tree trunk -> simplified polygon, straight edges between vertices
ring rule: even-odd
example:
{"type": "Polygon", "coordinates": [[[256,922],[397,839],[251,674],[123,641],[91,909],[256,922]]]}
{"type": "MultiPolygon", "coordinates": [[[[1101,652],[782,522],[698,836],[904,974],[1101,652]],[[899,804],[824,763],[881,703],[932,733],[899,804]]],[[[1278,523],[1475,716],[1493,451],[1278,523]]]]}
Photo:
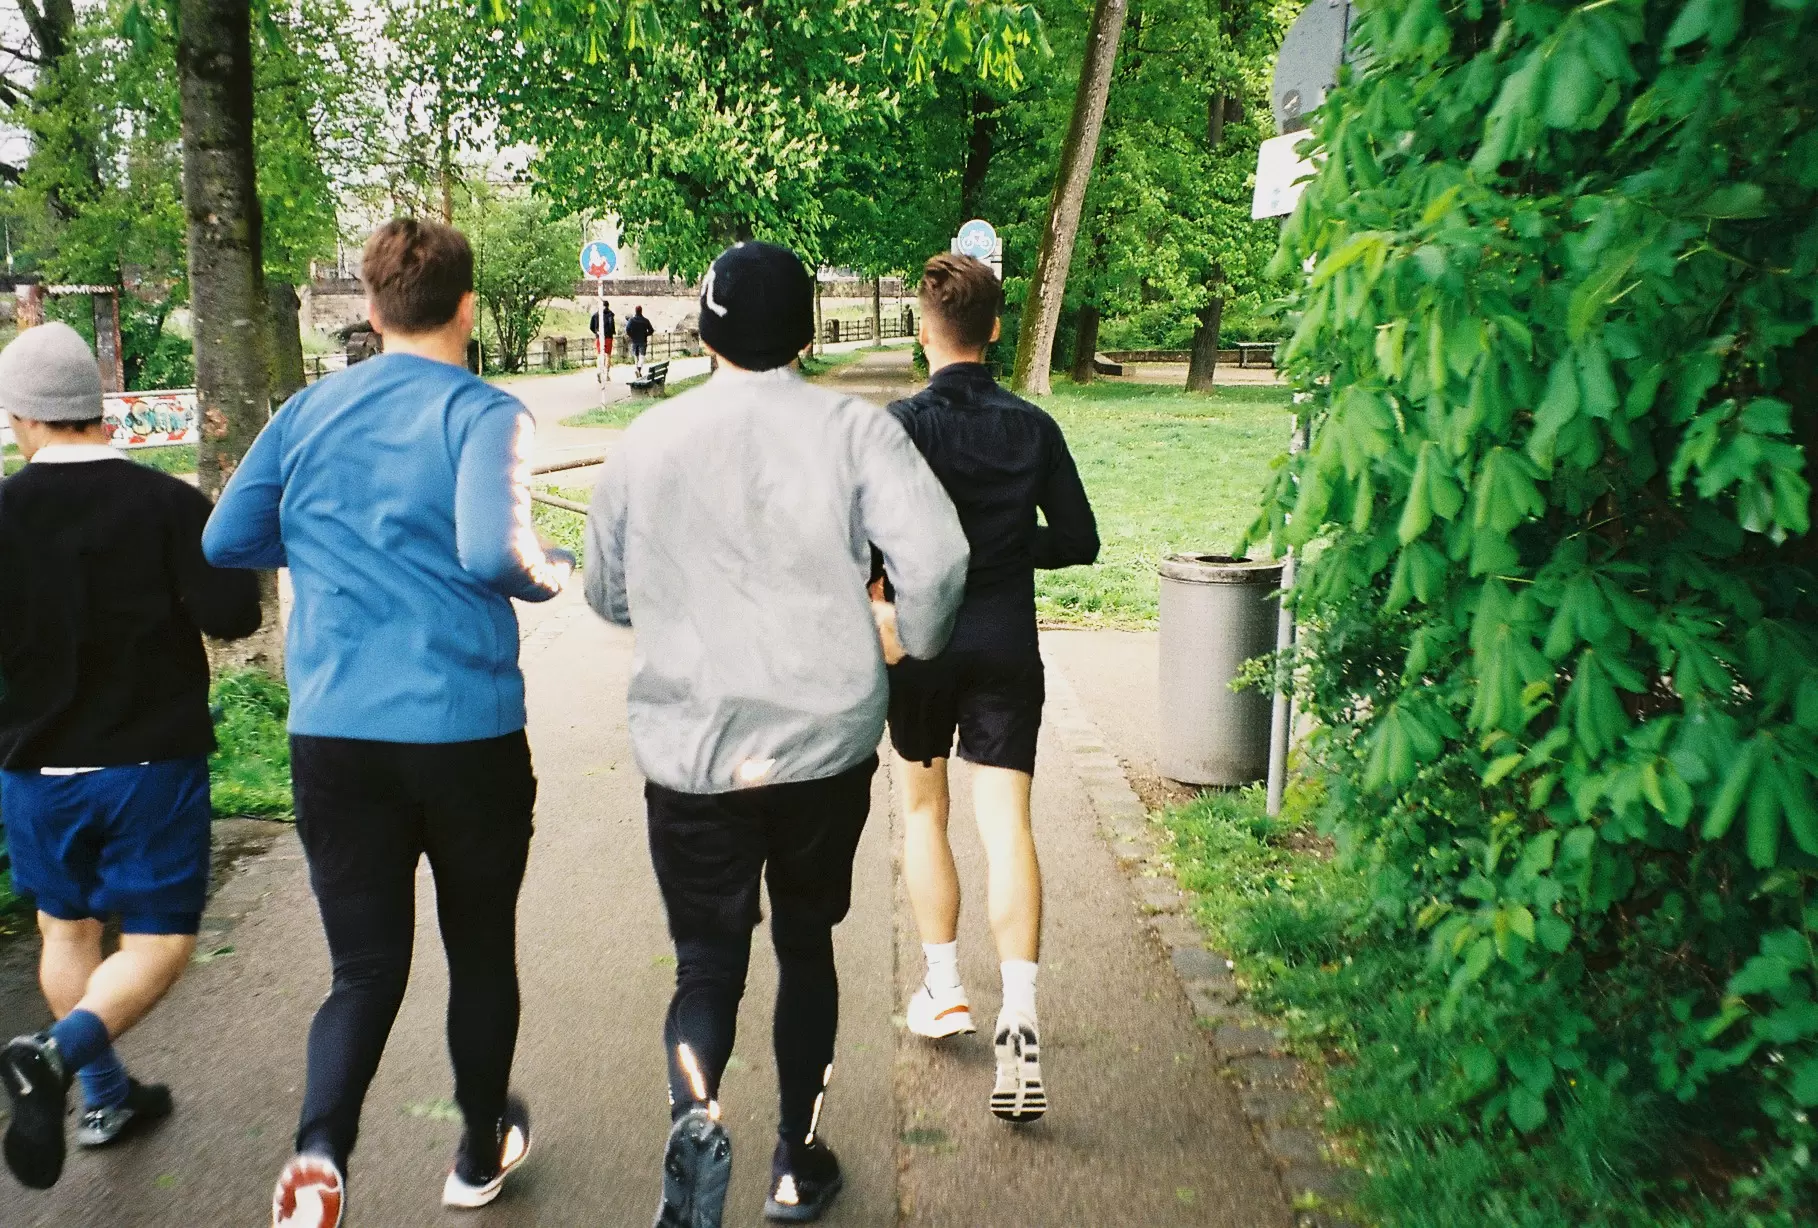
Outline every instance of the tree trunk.
{"type": "Polygon", "coordinates": [[[1215,370],[1220,339],[1223,301],[1222,284],[1216,283],[1211,287],[1213,294],[1199,312],[1199,322],[1194,335],[1186,384],[1187,391],[1212,391],[1215,385],[1215,370]]]}
{"type": "Polygon", "coordinates": [[[871,314],[871,340],[874,347],[880,345],[882,340],[881,331],[882,314],[881,309],[881,276],[874,276],[873,281],[872,307],[871,314]]]}
{"type": "Polygon", "coordinates": [[[295,287],[288,282],[268,283],[268,305],[273,338],[272,404],[281,405],[304,388],[307,382],[300,331],[300,301],[295,287]]]}
{"type": "Polygon", "coordinates": [[[1048,215],[1019,328],[1019,341],[1012,380],[1013,388],[1025,393],[1044,394],[1051,390],[1049,374],[1054,339],[1082,209],[1105,112],[1111,74],[1128,9],[1128,0],[1096,0],[1071,121],[1063,147],[1048,215]]]}
{"type": "Polygon", "coordinates": [[[969,135],[966,161],[962,172],[961,199],[962,222],[978,215],[979,209],[979,194],[989,170],[993,154],[996,123],[996,103],[982,92],[975,92],[971,104],[972,124],[969,135]]]}
{"type": "MultiPolygon", "coordinates": [[[[444,109],[440,117],[438,139],[438,167],[442,220],[447,225],[454,225],[453,160],[449,118],[444,109]]],[[[438,108],[445,106],[438,95],[438,108]]]]}
{"type": "Polygon", "coordinates": [[[1098,341],[1100,314],[1095,304],[1087,303],[1081,307],[1077,318],[1073,365],[1071,374],[1075,383],[1086,384],[1092,382],[1096,374],[1093,362],[1098,341]]]}
{"type": "Polygon", "coordinates": [[[819,278],[817,269],[815,274],[814,293],[815,327],[815,340],[813,352],[818,356],[825,353],[825,331],[822,298],[822,284],[819,278]]]}
{"type": "MultiPolygon", "coordinates": [[[[184,190],[200,432],[198,454],[199,485],[207,496],[217,497],[271,414],[272,345],[262,267],[262,216],[256,186],[253,141],[253,87],[249,0],[180,0],[177,63],[180,87],[184,190]]],[[[253,637],[212,653],[217,664],[249,664],[278,676],[282,671],[282,634],[275,572],[261,576],[263,627],[253,637]]]]}

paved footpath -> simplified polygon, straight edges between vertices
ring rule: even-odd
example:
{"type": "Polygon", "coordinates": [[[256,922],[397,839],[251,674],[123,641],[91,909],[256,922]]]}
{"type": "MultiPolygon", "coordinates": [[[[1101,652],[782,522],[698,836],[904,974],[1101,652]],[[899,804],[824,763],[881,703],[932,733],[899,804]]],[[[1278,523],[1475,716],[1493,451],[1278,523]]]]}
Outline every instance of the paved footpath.
{"type": "MultiPolygon", "coordinates": [[[[1082,780],[1058,739],[1044,731],[1034,810],[1050,900],[1043,974],[1044,1063],[1055,1108],[1037,1125],[1013,1130],[987,1114],[991,1049],[982,1035],[931,1046],[901,1033],[899,1011],[920,972],[919,951],[894,867],[900,824],[882,771],[856,871],[853,914],[838,932],[843,1025],[823,1130],[846,1164],[849,1182],[827,1225],[977,1228],[1277,1228],[1290,1222],[1278,1181],[1247,1125],[1162,951],[1138,918],[1129,884],[1095,831],[1082,780]]],[[[632,639],[595,619],[574,590],[548,605],[522,608],[531,737],[541,784],[536,837],[519,919],[525,1012],[515,1079],[536,1115],[536,1154],[497,1205],[477,1213],[443,1212],[436,1199],[457,1136],[442,1034],[445,975],[435,934],[432,882],[421,877],[418,956],[408,997],[370,1097],[350,1183],[351,1228],[441,1225],[645,1228],[654,1209],[666,1116],[659,1028],[674,968],[644,841],[642,783],[631,758],[622,705],[632,639]]],[[[327,958],[296,840],[287,833],[228,879],[212,903],[203,949],[223,952],[195,966],[164,1007],[121,1045],[135,1072],[174,1084],[180,1113],[149,1137],[103,1153],[74,1154],[59,1187],[32,1195],[0,1176],[0,1223],[10,1228],[153,1226],[258,1228],[295,1121],[307,1023],[327,984],[327,958]]],[[[722,1095],[736,1146],[728,1228],[758,1225],[773,1132],[774,1084],[768,1050],[775,967],[760,931],[737,1049],[722,1095]]],[[[963,968],[982,1018],[995,1016],[998,986],[984,917],[982,855],[963,800],[953,820],[968,905],[962,924],[963,968]]],[[[901,356],[882,355],[844,369],[838,382],[885,397],[907,377],[901,356]]]]}

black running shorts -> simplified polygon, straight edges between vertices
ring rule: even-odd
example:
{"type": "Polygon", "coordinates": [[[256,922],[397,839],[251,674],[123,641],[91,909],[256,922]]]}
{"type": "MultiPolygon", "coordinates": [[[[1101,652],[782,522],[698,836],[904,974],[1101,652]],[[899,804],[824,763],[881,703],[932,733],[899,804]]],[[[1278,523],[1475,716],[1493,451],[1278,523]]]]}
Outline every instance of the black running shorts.
{"type": "Polygon", "coordinates": [[[905,659],[890,669],[889,731],[893,747],[906,760],[923,762],[951,755],[957,731],[960,757],[974,763],[1033,774],[1045,690],[1043,664],[1038,653],[955,649],[930,660],[905,659]]]}

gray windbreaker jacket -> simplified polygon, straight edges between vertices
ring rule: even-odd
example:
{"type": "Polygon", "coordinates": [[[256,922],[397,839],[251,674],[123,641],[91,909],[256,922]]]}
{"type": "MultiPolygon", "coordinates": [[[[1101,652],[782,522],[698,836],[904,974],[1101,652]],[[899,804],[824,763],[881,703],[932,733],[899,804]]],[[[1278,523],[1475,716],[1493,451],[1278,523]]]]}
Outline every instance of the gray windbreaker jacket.
{"type": "Polygon", "coordinates": [[[628,700],[630,732],[640,769],[649,780],[678,791],[698,794],[829,777],[854,766],[876,749],[885,723],[889,687],[866,590],[873,543],[882,553],[896,593],[899,638],[910,656],[932,657],[946,644],[964,591],[969,547],[951,501],[901,426],[880,407],[806,383],[789,368],[757,373],[722,368],[707,384],[647,411],[621,437],[594,492],[586,529],[585,594],[602,618],[637,630],[628,700]]]}

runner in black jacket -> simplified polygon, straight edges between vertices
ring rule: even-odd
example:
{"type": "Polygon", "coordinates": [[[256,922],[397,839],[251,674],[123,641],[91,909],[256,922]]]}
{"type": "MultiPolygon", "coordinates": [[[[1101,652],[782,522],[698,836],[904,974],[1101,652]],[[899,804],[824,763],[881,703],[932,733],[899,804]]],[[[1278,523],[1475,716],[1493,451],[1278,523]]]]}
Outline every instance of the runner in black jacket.
{"type": "Polygon", "coordinates": [[[634,308],[634,315],[625,322],[625,333],[631,347],[636,373],[641,378],[644,358],[646,354],[649,340],[655,331],[652,323],[643,313],[641,305],[634,308]]]}
{"type": "MultiPolygon", "coordinates": [[[[904,873],[928,963],[928,976],[907,1007],[908,1025],[919,1036],[938,1038],[975,1030],[957,966],[958,883],[947,832],[949,805],[947,761],[957,735],[960,756],[973,763],[974,806],[990,864],[989,909],[1002,967],[1004,1002],[996,1027],[997,1075],[990,1106],[999,1116],[1018,1123],[1040,1117],[1047,1105],[1038,1062],[1035,986],[1042,905],[1040,873],[1030,823],[1030,794],[1044,691],[1034,605],[1034,570],[1092,563],[1100,549],[1094,516],[1060,429],[1046,412],[1000,388],[983,362],[985,347],[998,336],[1001,287],[990,267],[969,257],[940,255],[926,262],[919,296],[924,314],[920,336],[932,374],[927,390],[889,407],[924,455],[956,506],[972,552],[966,594],[949,647],[932,660],[900,659],[891,669],[890,731],[907,814],[904,873]]],[[[888,647],[888,612],[879,613],[888,647]]]]}

